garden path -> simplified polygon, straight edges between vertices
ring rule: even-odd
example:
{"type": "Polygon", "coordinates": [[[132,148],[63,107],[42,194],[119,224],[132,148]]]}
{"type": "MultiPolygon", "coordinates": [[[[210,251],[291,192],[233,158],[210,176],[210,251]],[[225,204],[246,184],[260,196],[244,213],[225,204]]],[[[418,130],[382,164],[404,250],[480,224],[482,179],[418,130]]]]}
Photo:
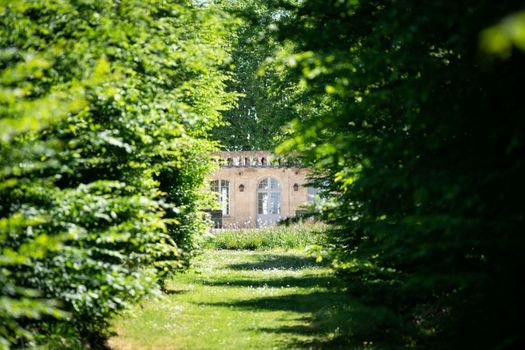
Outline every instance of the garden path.
{"type": "Polygon", "coordinates": [[[194,269],[177,277],[168,286],[168,293],[161,299],[150,299],[120,317],[114,325],[117,335],[109,340],[110,345],[114,350],[143,349],[291,349],[345,348],[338,341],[338,327],[342,311],[348,303],[346,294],[333,287],[337,282],[330,267],[321,265],[301,251],[289,250],[251,251],[207,250],[198,260],[194,269]]]}

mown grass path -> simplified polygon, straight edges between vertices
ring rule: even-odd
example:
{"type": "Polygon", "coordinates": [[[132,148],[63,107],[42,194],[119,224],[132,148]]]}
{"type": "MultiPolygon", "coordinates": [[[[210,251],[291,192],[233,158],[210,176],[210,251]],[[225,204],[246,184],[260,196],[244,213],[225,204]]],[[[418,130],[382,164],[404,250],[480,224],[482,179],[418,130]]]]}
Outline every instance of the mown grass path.
{"type": "Polygon", "coordinates": [[[110,346],[117,350],[140,349],[295,349],[339,348],[338,341],[337,315],[348,303],[346,295],[333,286],[337,281],[328,267],[317,264],[314,259],[299,251],[243,251],[209,250],[198,260],[193,270],[177,277],[168,287],[168,294],[160,300],[149,300],[124,315],[115,322],[115,329],[118,335],[110,339],[110,346]]]}

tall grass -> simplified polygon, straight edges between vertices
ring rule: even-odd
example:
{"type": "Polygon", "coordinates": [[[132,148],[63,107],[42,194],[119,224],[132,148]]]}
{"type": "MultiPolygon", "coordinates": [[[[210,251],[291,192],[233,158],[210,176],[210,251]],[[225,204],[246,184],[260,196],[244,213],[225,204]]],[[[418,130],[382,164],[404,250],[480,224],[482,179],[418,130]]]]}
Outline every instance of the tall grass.
{"type": "Polygon", "coordinates": [[[287,226],[277,226],[265,228],[254,228],[232,229],[215,230],[211,232],[205,237],[204,248],[213,249],[252,250],[260,250],[278,248],[292,249],[295,248],[303,248],[310,245],[319,244],[324,240],[324,233],[327,229],[327,225],[319,223],[299,223],[287,226]]]}

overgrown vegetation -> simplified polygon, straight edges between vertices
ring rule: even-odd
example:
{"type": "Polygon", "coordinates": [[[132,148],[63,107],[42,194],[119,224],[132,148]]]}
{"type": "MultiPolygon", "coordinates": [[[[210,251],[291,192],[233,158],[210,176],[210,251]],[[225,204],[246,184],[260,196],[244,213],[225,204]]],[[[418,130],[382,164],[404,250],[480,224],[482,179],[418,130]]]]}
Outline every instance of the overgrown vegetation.
{"type": "Polygon", "coordinates": [[[304,223],[287,226],[279,226],[260,228],[252,228],[230,229],[216,230],[208,234],[205,239],[204,247],[209,249],[252,250],[283,249],[299,249],[309,247],[318,246],[324,243],[324,234],[327,229],[326,225],[318,223],[304,223]]]}
{"type": "Polygon", "coordinates": [[[220,118],[219,112],[230,105],[234,95],[223,92],[228,76],[222,68],[228,63],[228,44],[224,38],[230,22],[224,14],[211,6],[199,7],[189,1],[169,2],[159,1],[3,1],[0,8],[0,348],[47,346],[51,348],[97,348],[103,346],[109,319],[117,312],[151,292],[169,274],[185,267],[193,253],[195,235],[201,233],[206,224],[198,212],[202,199],[198,191],[209,167],[207,154],[213,146],[202,139],[220,118]]]}

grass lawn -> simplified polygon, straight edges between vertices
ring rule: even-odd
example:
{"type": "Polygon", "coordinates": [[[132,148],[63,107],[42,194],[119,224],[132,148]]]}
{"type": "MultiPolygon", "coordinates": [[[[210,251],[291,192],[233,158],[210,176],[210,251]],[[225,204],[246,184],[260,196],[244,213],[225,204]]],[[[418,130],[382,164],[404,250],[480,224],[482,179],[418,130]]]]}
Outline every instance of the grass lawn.
{"type": "Polygon", "coordinates": [[[163,298],[148,300],[121,316],[114,324],[117,335],[110,339],[109,345],[114,349],[289,349],[347,348],[339,339],[340,331],[338,327],[344,320],[348,302],[346,294],[334,287],[337,281],[329,267],[320,265],[300,250],[282,250],[275,249],[264,251],[228,250],[207,250],[196,262],[194,269],[177,277],[168,286],[168,293],[163,298]]]}

